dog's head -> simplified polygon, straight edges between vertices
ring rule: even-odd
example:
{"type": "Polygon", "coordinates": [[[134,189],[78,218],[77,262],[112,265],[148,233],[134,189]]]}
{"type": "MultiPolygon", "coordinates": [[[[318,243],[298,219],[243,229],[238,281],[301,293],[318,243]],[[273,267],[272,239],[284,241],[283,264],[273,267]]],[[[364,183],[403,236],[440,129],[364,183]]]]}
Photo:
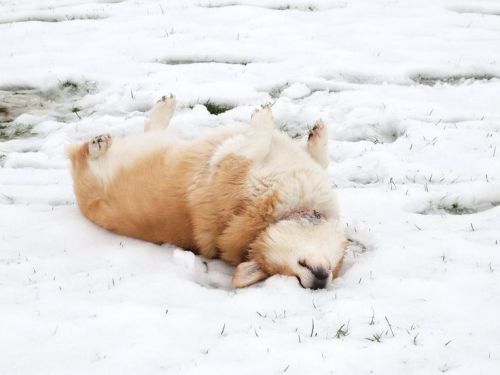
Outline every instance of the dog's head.
{"type": "Polygon", "coordinates": [[[316,289],[325,288],[337,274],[341,265],[345,251],[347,242],[342,232],[338,227],[337,223],[321,219],[311,221],[303,218],[296,220],[283,220],[271,225],[257,237],[250,247],[250,260],[238,265],[233,276],[233,287],[242,287],[250,285],[275,274],[294,276],[298,279],[302,287],[316,289]]]}

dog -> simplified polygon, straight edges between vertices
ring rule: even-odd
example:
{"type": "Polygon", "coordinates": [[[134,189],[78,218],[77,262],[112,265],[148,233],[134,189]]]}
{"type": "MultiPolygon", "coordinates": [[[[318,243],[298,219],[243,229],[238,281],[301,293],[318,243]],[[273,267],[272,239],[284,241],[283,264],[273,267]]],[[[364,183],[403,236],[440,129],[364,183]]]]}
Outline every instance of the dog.
{"type": "Polygon", "coordinates": [[[338,274],[344,257],[347,241],[340,227],[337,197],[326,171],[329,161],[327,150],[327,127],[319,120],[309,133],[307,144],[302,145],[275,129],[271,108],[265,105],[253,113],[250,124],[238,126],[223,127],[207,137],[192,141],[179,139],[169,132],[167,128],[176,106],[175,96],[164,97],[152,108],[150,118],[144,126],[144,133],[113,139],[107,134],[95,137],[89,142],[71,145],[68,150],[77,201],[81,212],[94,223],[111,231],[158,244],[169,243],[209,258],[219,258],[236,267],[232,279],[232,285],[236,288],[248,286],[276,274],[295,276],[302,287],[316,289],[327,287],[338,274]]]}

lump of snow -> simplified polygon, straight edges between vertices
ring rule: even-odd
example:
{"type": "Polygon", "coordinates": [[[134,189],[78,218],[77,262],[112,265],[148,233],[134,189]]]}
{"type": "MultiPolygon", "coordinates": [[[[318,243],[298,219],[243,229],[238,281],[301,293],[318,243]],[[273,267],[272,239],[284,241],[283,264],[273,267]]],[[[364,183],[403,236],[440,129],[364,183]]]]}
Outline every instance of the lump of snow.
{"type": "Polygon", "coordinates": [[[180,266],[184,269],[190,272],[193,272],[195,268],[195,255],[191,252],[179,249],[175,249],[173,250],[172,259],[173,263],[180,266]]]}
{"type": "Polygon", "coordinates": [[[282,96],[287,97],[293,99],[297,99],[302,98],[310,94],[312,92],[311,91],[305,84],[301,83],[295,83],[289,87],[284,90],[283,89],[282,96]]]}

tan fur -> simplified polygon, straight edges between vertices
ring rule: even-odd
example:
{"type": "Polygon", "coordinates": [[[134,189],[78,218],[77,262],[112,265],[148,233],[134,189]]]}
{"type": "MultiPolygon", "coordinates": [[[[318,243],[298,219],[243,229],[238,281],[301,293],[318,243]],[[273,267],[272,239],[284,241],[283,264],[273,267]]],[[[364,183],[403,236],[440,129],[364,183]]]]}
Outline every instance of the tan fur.
{"type": "MultiPolygon", "coordinates": [[[[309,167],[290,173],[285,170],[264,176],[260,175],[280,161],[282,156],[266,157],[271,141],[257,147],[252,143],[273,132],[269,109],[264,109],[257,119],[249,141],[235,137],[238,133],[236,129],[219,131],[206,138],[192,142],[168,140],[163,144],[159,141],[149,150],[136,149],[137,158],[123,162],[116,155],[128,154],[125,148],[141,142],[132,140],[116,146],[109,136],[95,137],[93,142],[72,146],[67,153],[71,161],[75,192],[80,209],[85,216],[98,225],[117,233],[156,243],[170,243],[210,258],[218,257],[233,265],[238,265],[233,281],[235,286],[245,286],[276,273],[294,275],[310,284],[310,275],[305,275],[286,262],[296,262],[295,257],[281,263],[279,253],[272,253],[273,236],[281,235],[279,217],[289,207],[287,194],[305,194],[303,203],[295,196],[291,202],[299,209],[301,204],[322,205],[327,213],[336,221],[336,202],[329,195],[328,189],[317,199],[312,196],[326,187],[303,188],[310,181],[306,173],[324,173],[311,171],[309,167]],[[237,152],[248,141],[252,146],[241,153],[237,152]],[[289,186],[292,190],[282,195],[281,188],[289,186]],[[115,153],[106,150],[115,146],[115,153]],[[259,126],[261,117],[265,125],[259,126]]],[[[167,127],[176,101],[171,97],[162,99],[153,111],[152,118],[145,127],[156,131],[167,127]]],[[[298,222],[281,227],[311,235],[318,233],[320,241],[331,228],[298,222]]],[[[335,277],[342,262],[331,264],[319,254],[311,260],[329,268],[335,277]]],[[[287,140],[278,135],[275,147],[285,147],[287,140]]],[[[289,254],[294,257],[300,255],[296,249],[289,254]]],[[[343,238],[339,235],[331,240],[335,243],[343,238]]],[[[337,254],[331,259],[338,260],[337,254]]]]}

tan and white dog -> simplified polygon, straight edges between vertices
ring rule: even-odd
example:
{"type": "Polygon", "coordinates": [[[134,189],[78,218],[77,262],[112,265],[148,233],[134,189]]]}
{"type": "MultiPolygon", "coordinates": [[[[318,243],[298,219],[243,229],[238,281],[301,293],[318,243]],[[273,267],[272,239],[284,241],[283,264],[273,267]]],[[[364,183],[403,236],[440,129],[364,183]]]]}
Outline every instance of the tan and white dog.
{"type": "Polygon", "coordinates": [[[337,198],[325,169],[328,165],[326,126],[319,121],[310,132],[306,148],[275,129],[270,107],[263,107],[254,113],[250,125],[224,128],[207,137],[194,141],[187,141],[176,138],[166,130],[175,110],[175,98],[165,96],[153,107],[150,119],[145,125],[143,134],[112,140],[110,135],[97,136],[87,143],[70,146],[68,153],[72,163],[72,172],[77,200],[82,213],[93,222],[111,231],[156,243],[170,243],[210,258],[220,258],[236,267],[233,277],[233,287],[244,287],[276,274],[296,276],[304,288],[325,288],[338,273],[344,256],[346,240],[340,228],[337,198]]]}

